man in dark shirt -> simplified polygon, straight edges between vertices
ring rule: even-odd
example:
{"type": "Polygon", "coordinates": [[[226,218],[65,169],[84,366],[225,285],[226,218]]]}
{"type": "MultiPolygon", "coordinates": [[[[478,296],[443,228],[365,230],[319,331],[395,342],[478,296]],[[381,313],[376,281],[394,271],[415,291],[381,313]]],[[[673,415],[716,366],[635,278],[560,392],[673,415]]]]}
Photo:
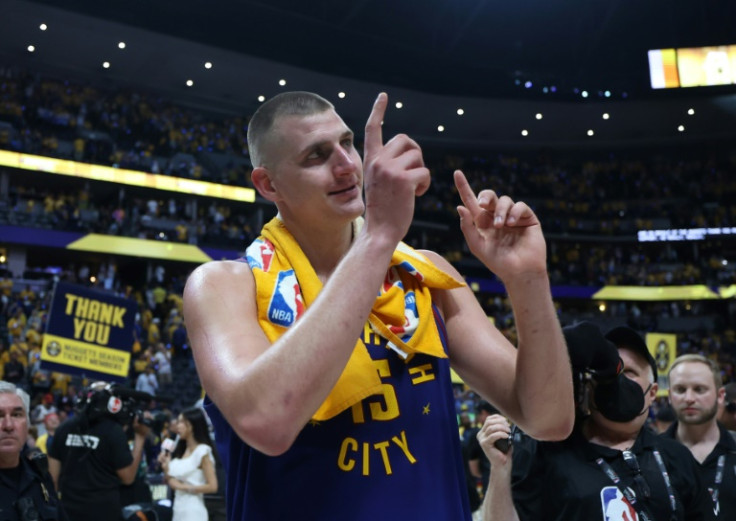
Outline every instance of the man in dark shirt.
{"type": "Polygon", "coordinates": [[[10,382],[0,381],[0,519],[4,521],[18,521],[32,519],[67,521],[67,517],[59,501],[51,478],[43,464],[45,456],[37,454],[31,459],[22,454],[28,435],[28,423],[29,396],[10,382]]]}
{"type": "Polygon", "coordinates": [[[119,412],[119,399],[106,393],[103,384],[93,389],[93,401],[102,399],[105,403],[99,404],[110,414],[94,412],[87,408],[59,426],[49,449],[50,471],[60,490],[64,506],[70,517],[76,521],[117,521],[121,516],[122,506],[120,496],[120,485],[130,485],[134,480],[142,457],[143,447],[149,428],[135,420],[133,426],[135,432],[134,447],[131,453],[123,427],[114,417],[114,413],[119,412]]]}
{"type": "Polygon", "coordinates": [[[725,394],[718,365],[710,359],[694,354],[686,354],[677,358],[671,366],[669,374],[669,398],[678,420],[664,433],[666,437],[677,440],[689,449],[699,464],[703,485],[707,487],[712,501],[711,508],[706,509],[706,520],[736,520],[736,442],[731,434],[716,418],[719,407],[723,405],[725,394]]]}
{"type": "MultiPolygon", "coordinates": [[[[708,498],[702,486],[696,462],[683,446],[661,437],[644,427],[649,407],[656,396],[656,364],[640,336],[628,328],[616,328],[603,337],[595,325],[584,323],[563,330],[571,353],[572,364],[576,365],[575,353],[616,349],[623,364],[618,364],[616,377],[609,380],[601,376],[604,371],[599,371],[588,409],[585,400],[579,401],[577,425],[570,437],[563,442],[537,442],[525,436],[516,436],[514,440],[512,473],[506,472],[509,462],[493,446],[493,441],[508,435],[508,425],[491,416],[480,432],[479,439],[491,461],[502,469],[498,474],[506,479],[492,480],[487,494],[491,500],[484,504],[484,521],[508,521],[516,516],[523,521],[646,521],[665,520],[692,521],[705,519],[708,498]]],[[[592,372],[576,366],[573,375],[584,377],[578,391],[586,391],[585,374],[592,372]]]]}

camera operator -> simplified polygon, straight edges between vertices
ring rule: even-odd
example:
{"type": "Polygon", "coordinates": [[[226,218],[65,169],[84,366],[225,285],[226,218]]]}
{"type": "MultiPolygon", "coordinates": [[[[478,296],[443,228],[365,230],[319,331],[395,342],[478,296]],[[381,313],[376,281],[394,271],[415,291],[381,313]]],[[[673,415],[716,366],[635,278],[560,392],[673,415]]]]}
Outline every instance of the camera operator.
{"type": "Polygon", "coordinates": [[[58,428],[49,452],[50,471],[60,491],[63,504],[69,516],[76,521],[118,521],[121,517],[120,485],[133,484],[142,456],[145,439],[150,429],[143,423],[139,422],[135,411],[130,407],[129,400],[122,400],[124,396],[143,395],[151,399],[150,395],[123,389],[101,382],[92,385],[79,413],[58,428]],[[134,446],[131,453],[123,426],[131,422],[134,432],[134,446]]]}
{"type": "Polygon", "coordinates": [[[51,520],[64,521],[69,520],[57,497],[52,480],[45,466],[46,459],[43,454],[35,453],[32,458],[21,454],[28,436],[29,408],[30,399],[26,392],[8,382],[0,381],[0,519],[7,521],[51,520]]]}

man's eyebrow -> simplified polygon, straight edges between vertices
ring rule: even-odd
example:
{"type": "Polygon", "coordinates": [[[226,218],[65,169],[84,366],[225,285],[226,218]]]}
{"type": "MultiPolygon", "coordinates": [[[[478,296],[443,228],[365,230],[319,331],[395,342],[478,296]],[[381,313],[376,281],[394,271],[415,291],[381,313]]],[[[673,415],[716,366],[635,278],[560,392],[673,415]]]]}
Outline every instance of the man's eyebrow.
{"type": "MultiPolygon", "coordinates": [[[[299,155],[301,155],[313,150],[320,148],[325,145],[332,141],[328,139],[323,140],[319,140],[309,144],[301,151],[299,155]]],[[[339,142],[346,138],[354,138],[354,133],[351,129],[347,129],[339,136],[339,142]]]]}

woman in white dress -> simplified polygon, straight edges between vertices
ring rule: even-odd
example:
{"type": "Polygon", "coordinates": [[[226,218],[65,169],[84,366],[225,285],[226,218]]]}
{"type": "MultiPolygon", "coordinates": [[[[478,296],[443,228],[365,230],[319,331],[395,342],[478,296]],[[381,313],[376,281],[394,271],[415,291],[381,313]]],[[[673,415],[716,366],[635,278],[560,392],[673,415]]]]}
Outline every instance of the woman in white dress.
{"type": "Polygon", "coordinates": [[[202,409],[194,407],[182,411],[175,426],[180,440],[170,456],[166,451],[161,452],[160,460],[169,487],[175,491],[173,510],[173,521],[208,521],[208,514],[204,502],[204,494],[217,492],[218,485],[215,469],[212,440],[209,435],[208,425],[202,409]]]}

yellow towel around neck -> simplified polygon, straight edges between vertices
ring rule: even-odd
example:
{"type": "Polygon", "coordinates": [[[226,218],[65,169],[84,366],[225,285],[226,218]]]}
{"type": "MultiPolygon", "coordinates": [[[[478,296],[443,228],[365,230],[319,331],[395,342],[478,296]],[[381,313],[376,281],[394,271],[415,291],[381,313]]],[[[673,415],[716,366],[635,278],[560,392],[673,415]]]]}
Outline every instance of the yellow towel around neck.
{"type": "MultiPolygon", "coordinates": [[[[430,289],[451,289],[465,285],[439,269],[424,256],[404,243],[400,243],[393,255],[385,278],[368,319],[373,331],[387,339],[389,346],[407,360],[417,353],[446,358],[431,306],[430,289]]],[[[271,342],[275,342],[291,325],[303,315],[306,309],[317,297],[323,286],[299,245],[280,219],[276,217],[264,226],[261,236],[247,248],[245,256],[256,281],[258,316],[260,325],[271,342]]],[[[321,421],[329,419],[369,396],[381,392],[382,382],[363,341],[358,339],[346,367],[328,396],[313,416],[314,420],[321,421]]],[[[363,222],[360,218],[354,225],[356,235],[363,222]]]]}

